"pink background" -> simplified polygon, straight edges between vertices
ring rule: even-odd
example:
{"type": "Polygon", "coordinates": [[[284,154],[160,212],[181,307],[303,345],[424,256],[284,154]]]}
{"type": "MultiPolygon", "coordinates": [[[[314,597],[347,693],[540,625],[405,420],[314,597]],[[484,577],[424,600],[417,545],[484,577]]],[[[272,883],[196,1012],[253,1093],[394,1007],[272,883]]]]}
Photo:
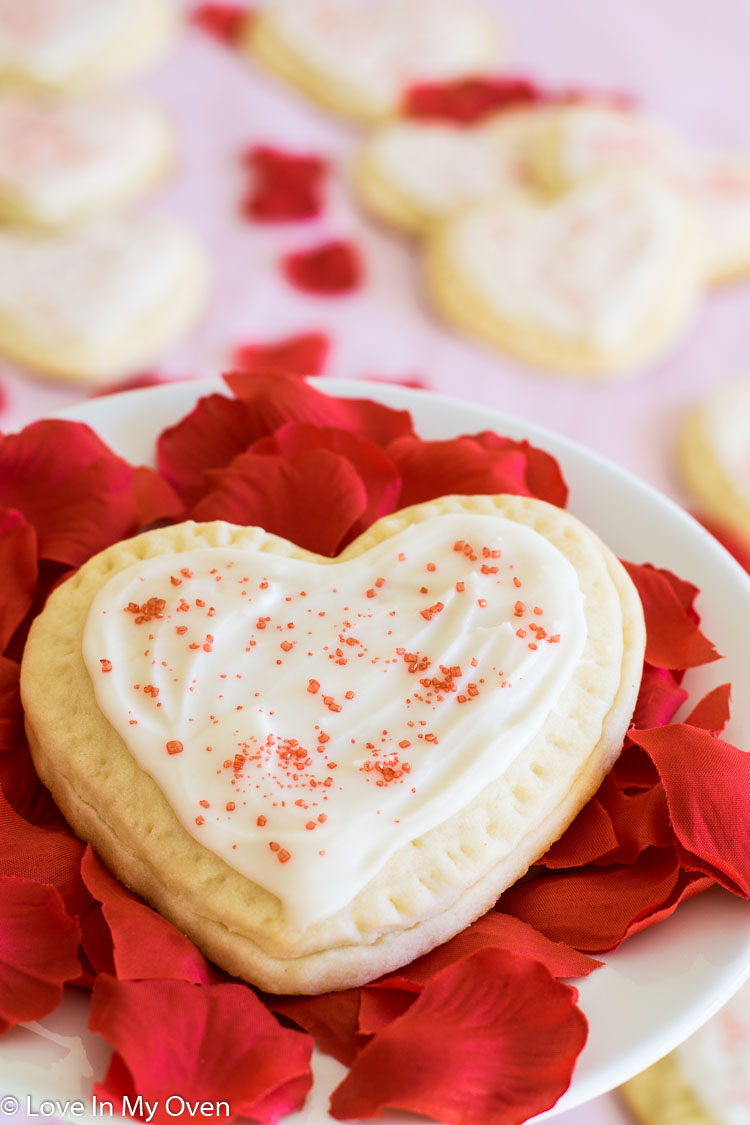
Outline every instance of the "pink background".
{"type": "MultiPolygon", "coordinates": [[[[199,31],[187,29],[162,64],[132,87],[150,92],[169,111],[178,133],[179,161],[171,179],[147,205],[183,220],[205,245],[212,272],[211,296],[192,332],[153,368],[173,377],[214,375],[223,369],[232,346],[314,328],[329,331],[334,345],[326,373],[344,378],[421,376],[431,389],[509,412],[562,432],[602,452],[675,497],[684,500],[672,469],[672,449],[677,423],[686,406],[717,382],[750,371],[750,281],[710,293],[687,339],[666,360],[634,380],[615,384],[579,384],[537,374],[460,339],[432,320],[421,294],[419,261],[414,246],[369,221],[359,210],[348,187],[348,165],[357,143],[357,130],[333,120],[199,31]],[[243,147],[259,142],[328,155],[334,163],[325,216],[317,222],[255,228],[240,217],[238,206],[244,179],[238,160],[243,147]],[[362,248],[367,262],[367,287],[349,298],[308,298],[289,289],[276,268],[280,254],[332,236],[352,237],[362,248]]],[[[500,13],[508,35],[508,71],[527,74],[546,84],[611,90],[631,94],[698,144],[750,146],[750,68],[746,57],[750,34],[750,7],[745,0],[638,0],[618,4],[580,0],[486,0],[500,13]]],[[[5,395],[2,428],[13,429],[80,399],[88,391],[34,379],[4,367],[0,379],[5,395]]],[[[561,1125],[621,1125],[628,1119],[613,1095],[559,1117],[561,1125]]]]}

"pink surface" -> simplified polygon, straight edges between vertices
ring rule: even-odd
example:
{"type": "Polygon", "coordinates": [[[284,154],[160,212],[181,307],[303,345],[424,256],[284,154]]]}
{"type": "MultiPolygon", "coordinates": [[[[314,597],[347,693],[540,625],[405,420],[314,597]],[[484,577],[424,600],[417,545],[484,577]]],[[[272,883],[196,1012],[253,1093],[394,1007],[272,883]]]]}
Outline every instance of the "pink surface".
{"type": "MultiPolygon", "coordinates": [[[[750,371],[750,281],[710,294],[688,338],[669,359],[632,382],[595,386],[542,376],[463,341],[432,320],[421,295],[419,259],[413,246],[363,217],[348,188],[348,165],[357,143],[357,131],[330,118],[196,29],[187,29],[159,69],[132,85],[151,92],[171,114],[177,130],[181,157],[172,179],[148,205],[182,219],[205,244],[213,274],[211,300],[192,333],[155,368],[176,377],[214,375],[226,365],[230,348],[245,341],[268,340],[301,330],[324,329],[335,341],[326,373],[340,378],[422,376],[431,389],[519,415],[562,432],[603,453],[679,499],[683,499],[671,467],[675,428],[683,409],[717,381],[750,371]],[[238,206],[244,179],[238,160],[243,147],[260,142],[327,155],[335,162],[325,217],[315,222],[255,228],[240,217],[238,206]],[[353,237],[365,253],[368,275],[366,289],[348,298],[310,298],[292,291],[277,270],[281,254],[333,236],[353,237]]],[[[750,147],[750,69],[747,64],[750,6],[743,0],[633,0],[628,4],[602,4],[600,0],[486,0],[500,11],[508,31],[509,70],[538,78],[542,83],[620,91],[631,94],[697,142],[750,147]]],[[[30,378],[3,366],[0,377],[6,400],[0,423],[10,430],[79,399],[87,392],[30,378]]],[[[623,1125],[628,1119],[613,1095],[559,1117],[560,1125],[623,1125]]]]}

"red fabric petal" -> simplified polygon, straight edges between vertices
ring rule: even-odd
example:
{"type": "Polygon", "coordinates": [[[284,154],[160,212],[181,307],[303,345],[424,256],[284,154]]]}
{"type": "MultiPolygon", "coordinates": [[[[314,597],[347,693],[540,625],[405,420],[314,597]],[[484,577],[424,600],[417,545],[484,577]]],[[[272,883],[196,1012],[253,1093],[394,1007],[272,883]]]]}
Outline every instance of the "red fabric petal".
{"type": "Polygon", "coordinates": [[[37,1019],[52,1011],[60,1001],[64,983],[76,978],[81,973],[77,957],[79,934],[75,921],[66,914],[61,898],[54,887],[41,885],[26,879],[0,877],[0,1034],[23,1021],[37,1019]]]}
{"type": "Polygon", "coordinates": [[[89,427],[79,423],[51,420],[34,423],[18,434],[4,436],[0,442],[0,491],[6,504],[20,510],[37,531],[40,557],[75,567],[103,548],[131,534],[137,526],[137,516],[131,490],[133,468],[111,452],[89,427]]]}
{"type": "Polygon", "coordinates": [[[738,536],[734,529],[724,524],[713,521],[701,513],[692,512],[691,514],[703,525],[705,529],[717,539],[725,549],[729,551],[743,568],[750,572],[750,548],[746,542],[738,536]]]}
{"type": "Polygon", "coordinates": [[[3,577],[3,595],[0,601],[0,651],[4,651],[14,633],[26,616],[33,602],[38,578],[37,549],[37,536],[34,527],[28,523],[22,513],[14,509],[0,508],[0,572],[3,577]]]}
{"type": "Polygon", "coordinates": [[[185,518],[185,508],[180,498],[170,484],[156,471],[146,466],[139,466],[134,469],[132,487],[138,522],[141,526],[146,527],[161,521],[179,522],[185,518]]]}
{"type": "Polygon", "coordinates": [[[623,562],[638,591],[643,605],[647,631],[646,660],[657,667],[671,669],[684,669],[707,663],[720,658],[715,647],[701,632],[697,624],[697,616],[692,607],[697,589],[690,584],[682,581],[668,571],[651,566],[623,562]]]}
{"type": "Polygon", "coordinates": [[[555,941],[559,941],[588,952],[602,952],[616,947],[627,935],[633,923],[660,909],[670,897],[681,873],[674,848],[652,848],[644,851],[632,865],[607,867],[584,867],[579,870],[560,872],[518,884],[506,891],[499,901],[500,908],[522,919],[555,941]]]}
{"type": "Polygon", "coordinates": [[[290,423],[279,428],[273,436],[258,441],[252,448],[252,454],[275,455],[290,460],[316,450],[330,451],[347,459],[359,476],[367,496],[367,504],[363,513],[349,529],[346,539],[339,547],[365,530],[380,517],[395,510],[401,488],[401,480],[393,463],[378,446],[372,442],[337,428],[317,426],[309,423],[290,423]]]}
{"type": "Polygon", "coordinates": [[[702,728],[715,735],[720,735],[730,718],[730,704],[732,684],[726,683],[710,691],[696,705],[685,719],[686,725],[702,728]]]}
{"type": "Polygon", "coordinates": [[[88,846],[81,862],[81,872],[85,883],[93,897],[102,904],[102,912],[110,931],[113,945],[113,961],[118,979],[125,980],[161,978],[186,981],[200,984],[216,982],[220,978],[189,939],[113,877],[88,846]]]}
{"type": "Polygon", "coordinates": [[[275,1122],[284,1114],[300,1108],[313,1079],[308,1065],[313,1041],[302,1033],[282,1028],[248,987],[238,984],[197,985],[174,980],[122,982],[104,974],[98,978],[93,989],[90,1028],[104,1038],[117,1052],[105,1080],[95,1087],[95,1094],[118,1099],[125,1093],[140,1094],[150,1102],[159,1102],[153,1120],[157,1125],[174,1120],[190,1120],[189,1110],[168,1099],[176,1094],[190,1103],[223,1100],[229,1103],[229,1116],[247,1116],[257,1121],[275,1122]]]}
{"type": "Polygon", "coordinates": [[[430,384],[427,379],[420,376],[383,376],[368,374],[365,381],[391,385],[397,385],[417,389],[429,389],[430,384]]]}
{"type": "Polygon", "coordinates": [[[276,375],[271,377],[252,373],[230,373],[222,376],[234,395],[243,402],[256,437],[272,434],[282,425],[296,421],[341,428],[365,438],[386,449],[390,443],[400,437],[413,433],[412,419],[408,411],[397,410],[368,399],[349,399],[330,396],[316,389],[303,380],[290,376],[276,375]]]}
{"type": "Polygon", "coordinates": [[[363,1046],[369,1037],[386,1027],[405,1013],[422,990],[422,986],[399,975],[362,987],[359,1015],[359,1029],[363,1046]]]}
{"type": "Polygon", "coordinates": [[[664,725],[670,722],[688,696],[687,692],[679,686],[669,670],[655,667],[651,664],[644,663],[641,683],[631,725],[638,729],[664,725]]]}
{"type": "Polygon", "coordinates": [[[70,914],[80,914],[90,901],[80,875],[80,862],[85,846],[66,828],[48,828],[28,823],[11,807],[2,790],[0,790],[0,875],[17,877],[56,886],[70,914]]]}
{"type": "Polygon", "coordinates": [[[90,393],[89,398],[105,397],[112,394],[118,394],[133,390],[165,384],[172,381],[153,372],[143,372],[105,385],[97,388],[90,393]]]}
{"type": "Polygon", "coordinates": [[[618,847],[618,843],[611,817],[596,795],[584,806],[563,834],[548,850],[538,863],[546,868],[557,869],[580,867],[593,862],[610,853],[618,847]]]}
{"type": "Polygon", "coordinates": [[[331,342],[329,336],[322,332],[310,332],[296,335],[283,340],[267,343],[247,343],[237,347],[232,354],[232,367],[239,371],[264,373],[275,372],[303,376],[316,376],[322,373],[330,350],[331,342]]]}
{"type": "Polygon", "coordinates": [[[251,184],[242,205],[243,213],[255,220],[278,222],[305,220],[316,217],[322,212],[324,204],[323,193],[324,182],[328,169],[328,161],[319,156],[294,154],[267,146],[253,146],[243,156],[243,162],[251,174],[251,184]]]}
{"type": "Polygon", "coordinates": [[[292,1020],[312,1036],[320,1050],[332,1056],[345,1065],[351,1065],[364,1041],[358,1031],[361,991],[358,987],[338,992],[327,993],[315,996],[288,996],[264,995],[264,1001],[271,1010],[292,1020]]]}
{"type": "Polygon", "coordinates": [[[234,46],[238,44],[242,36],[247,23],[252,16],[252,11],[244,6],[231,3],[201,3],[192,9],[190,16],[191,22],[228,46],[234,46]]]}
{"type": "Polygon", "coordinates": [[[659,773],[664,789],[674,831],[681,847],[680,856],[683,866],[708,874],[738,895],[750,896],[750,756],[704,730],[684,724],[676,724],[646,731],[631,732],[630,738],[649,755],[659,773]]]}
{"type": "Polygon", "coordinates": [[[19,682],[20,668],[18,664],[4,657],[0,657],[0,751],[9,750],[14,744],[21,731],[22,721],[22,713],[19,695],[19,682]]]}
{"type": "Polygon", "coordinates": [[[339,296],[354,292],[363,284],[364,266],[360,252],[353,243],[343,240],[334,240],[309,249],[286,254],[281,260],[281,269],[288,282],[301,291],[321,296],[339,296]]]}
{"type": "Polygon", "coordinates": [[[459,124],[470,125],[493,113],[537,103],[547,96],[535,82],[521,77],[507,77],[482,76],[456,79],[441,82],[416,84],[407,90],[402,100],[401,112],[406,116],[450,121],[459,124]]]}
{"type": "Polygon", "coordinates": [[[213,487],[191,511],[192,518],[199,521],[219,519],[242,525],[258,526],[321,555],[334,556],[355,523],[360,520],[368,505],[367,493],[358,473],[348,460],[326,450],[313,450],[290,458],[279,456],[259,456],[251,451],[236,457],[228,467],[208,474],[213,487]]]}
{"type": "Polygon", "coordinates": [[[453,1125],[514,1125],[553,1105],[568,1086],[574,1064],[586,1040],[586,1021],[575,1005],[575,991],[556,981],[540,963],[495,948],[476,952],[434,976],[405,1014],[378,1033],[361,1052],[348,1075],[331,1096],[331,1113],[338,1119],[373,1117],[386,1107],[419,1113],[453,1125]]]}

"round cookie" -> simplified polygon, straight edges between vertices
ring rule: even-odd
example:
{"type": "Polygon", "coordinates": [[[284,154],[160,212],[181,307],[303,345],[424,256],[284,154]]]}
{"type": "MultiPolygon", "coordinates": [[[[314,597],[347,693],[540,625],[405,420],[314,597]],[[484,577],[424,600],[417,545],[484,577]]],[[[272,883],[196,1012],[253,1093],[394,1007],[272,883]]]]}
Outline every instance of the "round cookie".
{"type": "Polygon", "coordinates": [[[344,116],[369,123],[398,111],[404,89],[419,82],[447,80],[481,72],[497,62],[498,28],[486,9],[470,0],[377,0],[371,3],[353,3],[349,0],[280,0],[263,6],[248,24],[246,46],[253,56],[322,106],[344,116]]]}
{"type": "Polygon", "coordinates": [[[642,173],[613,172],[594,177],[552,202],[542,202],[527,195],[507,193],[468,208],[437,227],[427,243],[426,282],[435,307],[450,324],[528,363],[559,373],[600,377],[633,374],[672,347],[690,323],[702,291],[701,244],[692,209],[659,179],[642,173]]]}
{"type": "Polygon", "coordinates": [[[502,496],[442,498],[383,518],[336,559],[316,557],[257,528],[190,523],[147,533],[95,556],[53,594],[31,632],[22,663],[22,696],[35,766],[76,831],[91,842],[116,874],[174,922],[222,967],[270,991],[312,993],[359,984],[395,968],[451,937],[492,905],[564,829],[597,788],[619,752],[638,690],[645,642],[641,603],[623,568],[598,539],[571,515],[538,500],[502,496]]]}
{"type": "Polygon", "coordinates": [[[374,214],[388,223],[407,232],[422,235],[436,222],[471,203],[507,189],[536,188],[530,177],[529,156],[537,130],[542,127],[548,109],[504,111],[473,127],[403,119],[387,122],[372,131],[359,152],[355,166],[355,188],[360,199],[374,214]]]}
{"type": "Polygon", "coordinates": [[[678,441],[677,456],[680,473],[690,493],[705,514],[730,529],[750,548],[750,380],[737,380],[723,385],[707,396],[690,411],[682,426],[678,441]]]}
{"type": "Polygon", "coordinates": [[[750,153],[732,150],[709,152],[698,151],[687,154],[679,182],[698,212],[703,230],[707,279],[712,284],[722,284],[736,280],[750,272],[750,153]]]}
{"type": "Polygon", "coordinates": [[[131,218],[107,219],[73,232],[49,236],[8,228],[0,231],[0,353],[11,361],[56,378],[94,384],[124,375],[153,360],[193,319],[205,289],[204,259],[188,233],[161,218],[131,218]]]}
{"type": "Polygon", "coordinates": [[[172,138],[164,115],[149,103],[106,94],[95,98],[58,101],[0,90],[0,219],[41,228],[58,228],[84,221],[111,210],[146,192],[164,173],[172,157],[172,138]]]}

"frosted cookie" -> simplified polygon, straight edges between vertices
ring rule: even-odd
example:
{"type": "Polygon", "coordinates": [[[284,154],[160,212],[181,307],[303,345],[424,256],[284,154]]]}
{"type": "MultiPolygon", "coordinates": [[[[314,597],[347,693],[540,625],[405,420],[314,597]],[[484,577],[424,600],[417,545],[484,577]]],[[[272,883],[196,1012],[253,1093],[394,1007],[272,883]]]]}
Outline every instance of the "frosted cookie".
{"type": "Polygon", "coordinates": [[[154,359],[192,321],[204,289],[203,258],[186,232],[162,219],[110,219],[60,236],[44,236],[13,229],[0,230],[0,354],[21,365],[60,379],[95,383],[121,376],[154,359]]]}
{"type": "Polygon", "coordinates": [[[719,284],[733,280],[750,272],[750,153],[729,150],[721,152],[703,152],[699,151],[687,155],[680,172],[680,184],[698,210],[704,233],[706,273],[710,283],[719,284]]]}
{"type": "Polygon", "coordinates": [[[348,117],[369,121],[397,112],[404,90],[417,82],[446,80],[481,72],[497,60],[498,30],[487,9],[468,0],[370,0],[280,0],[262,7],[247,27],[246,46],[257,59],[323,106],[348,117]]]}
{"type": "Polygon", "coordinates": [[[37,770],[77,832],[92,844],[121,879],[144,896],[226,970],[270,991],[312,993],[359,984],[395,968],[454,935],[491,906],[563,830],[598,786],[619,752],[636,697],[645,645],[640,600],[621,565],[596,537],[567,512],[533,499],[501,496],[443,498],[383,518],[335,559],[317,557],[257,528],[189,523],[147,533],[97,555],[52,595],[30,633],[23,662],[22,691],[30,742],[37,770]]]}
{"type": "Polygon", "coordinates": [[[693,316],[702,287],[701,245],[691,208],[657,178],[625,172],[596,176],[552,203],[542,203],[526,195],[507,193],[474,206],[439,225],[428,241],[426,280],[435,307],[450,323],[523,361],[562,373],[602,376],[630,373],[659,357],[681,336],[693,316]]]}
{"type": "Polygon", "coordinates": [[[745,985],[721,1011],[672,1053],[621,1087],[621,1094],[642,1125],[746,1125],[750,1120],[750,1072],[747,1067],[750,1056],[750,985],[745,985]]]}
{"type": "Polygon", "coordinates": [[[30,88],[39,91],[65,91],[112,83],[149,62],[159,53],[170,36],[176,18],[172,0],[0,0],[0,83],[30,88]]]}
{"type": "Polygon", "coordinates": [[[355,166],[355,184],[358,196],[372,212],[390,224],[411,233],[422,234],[433,224],[468,204],[508,189],[535,189],[528,161],[536,133],[543,125],[549,109],[534,109],[502,112],[473,127],[417,120],[393,120],[374,129],[360,150],[355,166]]]}
{"type": "Polygon", "coordinates": [[[689,413],[682,427],[678,444],[678,462],[681,475],[692,496],[705,514],[734,530],[745,543],[750,547],[750,380],[739,380],[724,385],[710,394],[689,413]]]}
{"type": "Polygon", "coordinates": [[[0,216],[3,220],[48,228],[63,227],[111,210],[148,190],[163,174],[172,155],[172,139],[164,116],[149,103],[104,95],[85,100],[61,101],[26,97],[17,93],[0,91],[0,216]]]}

